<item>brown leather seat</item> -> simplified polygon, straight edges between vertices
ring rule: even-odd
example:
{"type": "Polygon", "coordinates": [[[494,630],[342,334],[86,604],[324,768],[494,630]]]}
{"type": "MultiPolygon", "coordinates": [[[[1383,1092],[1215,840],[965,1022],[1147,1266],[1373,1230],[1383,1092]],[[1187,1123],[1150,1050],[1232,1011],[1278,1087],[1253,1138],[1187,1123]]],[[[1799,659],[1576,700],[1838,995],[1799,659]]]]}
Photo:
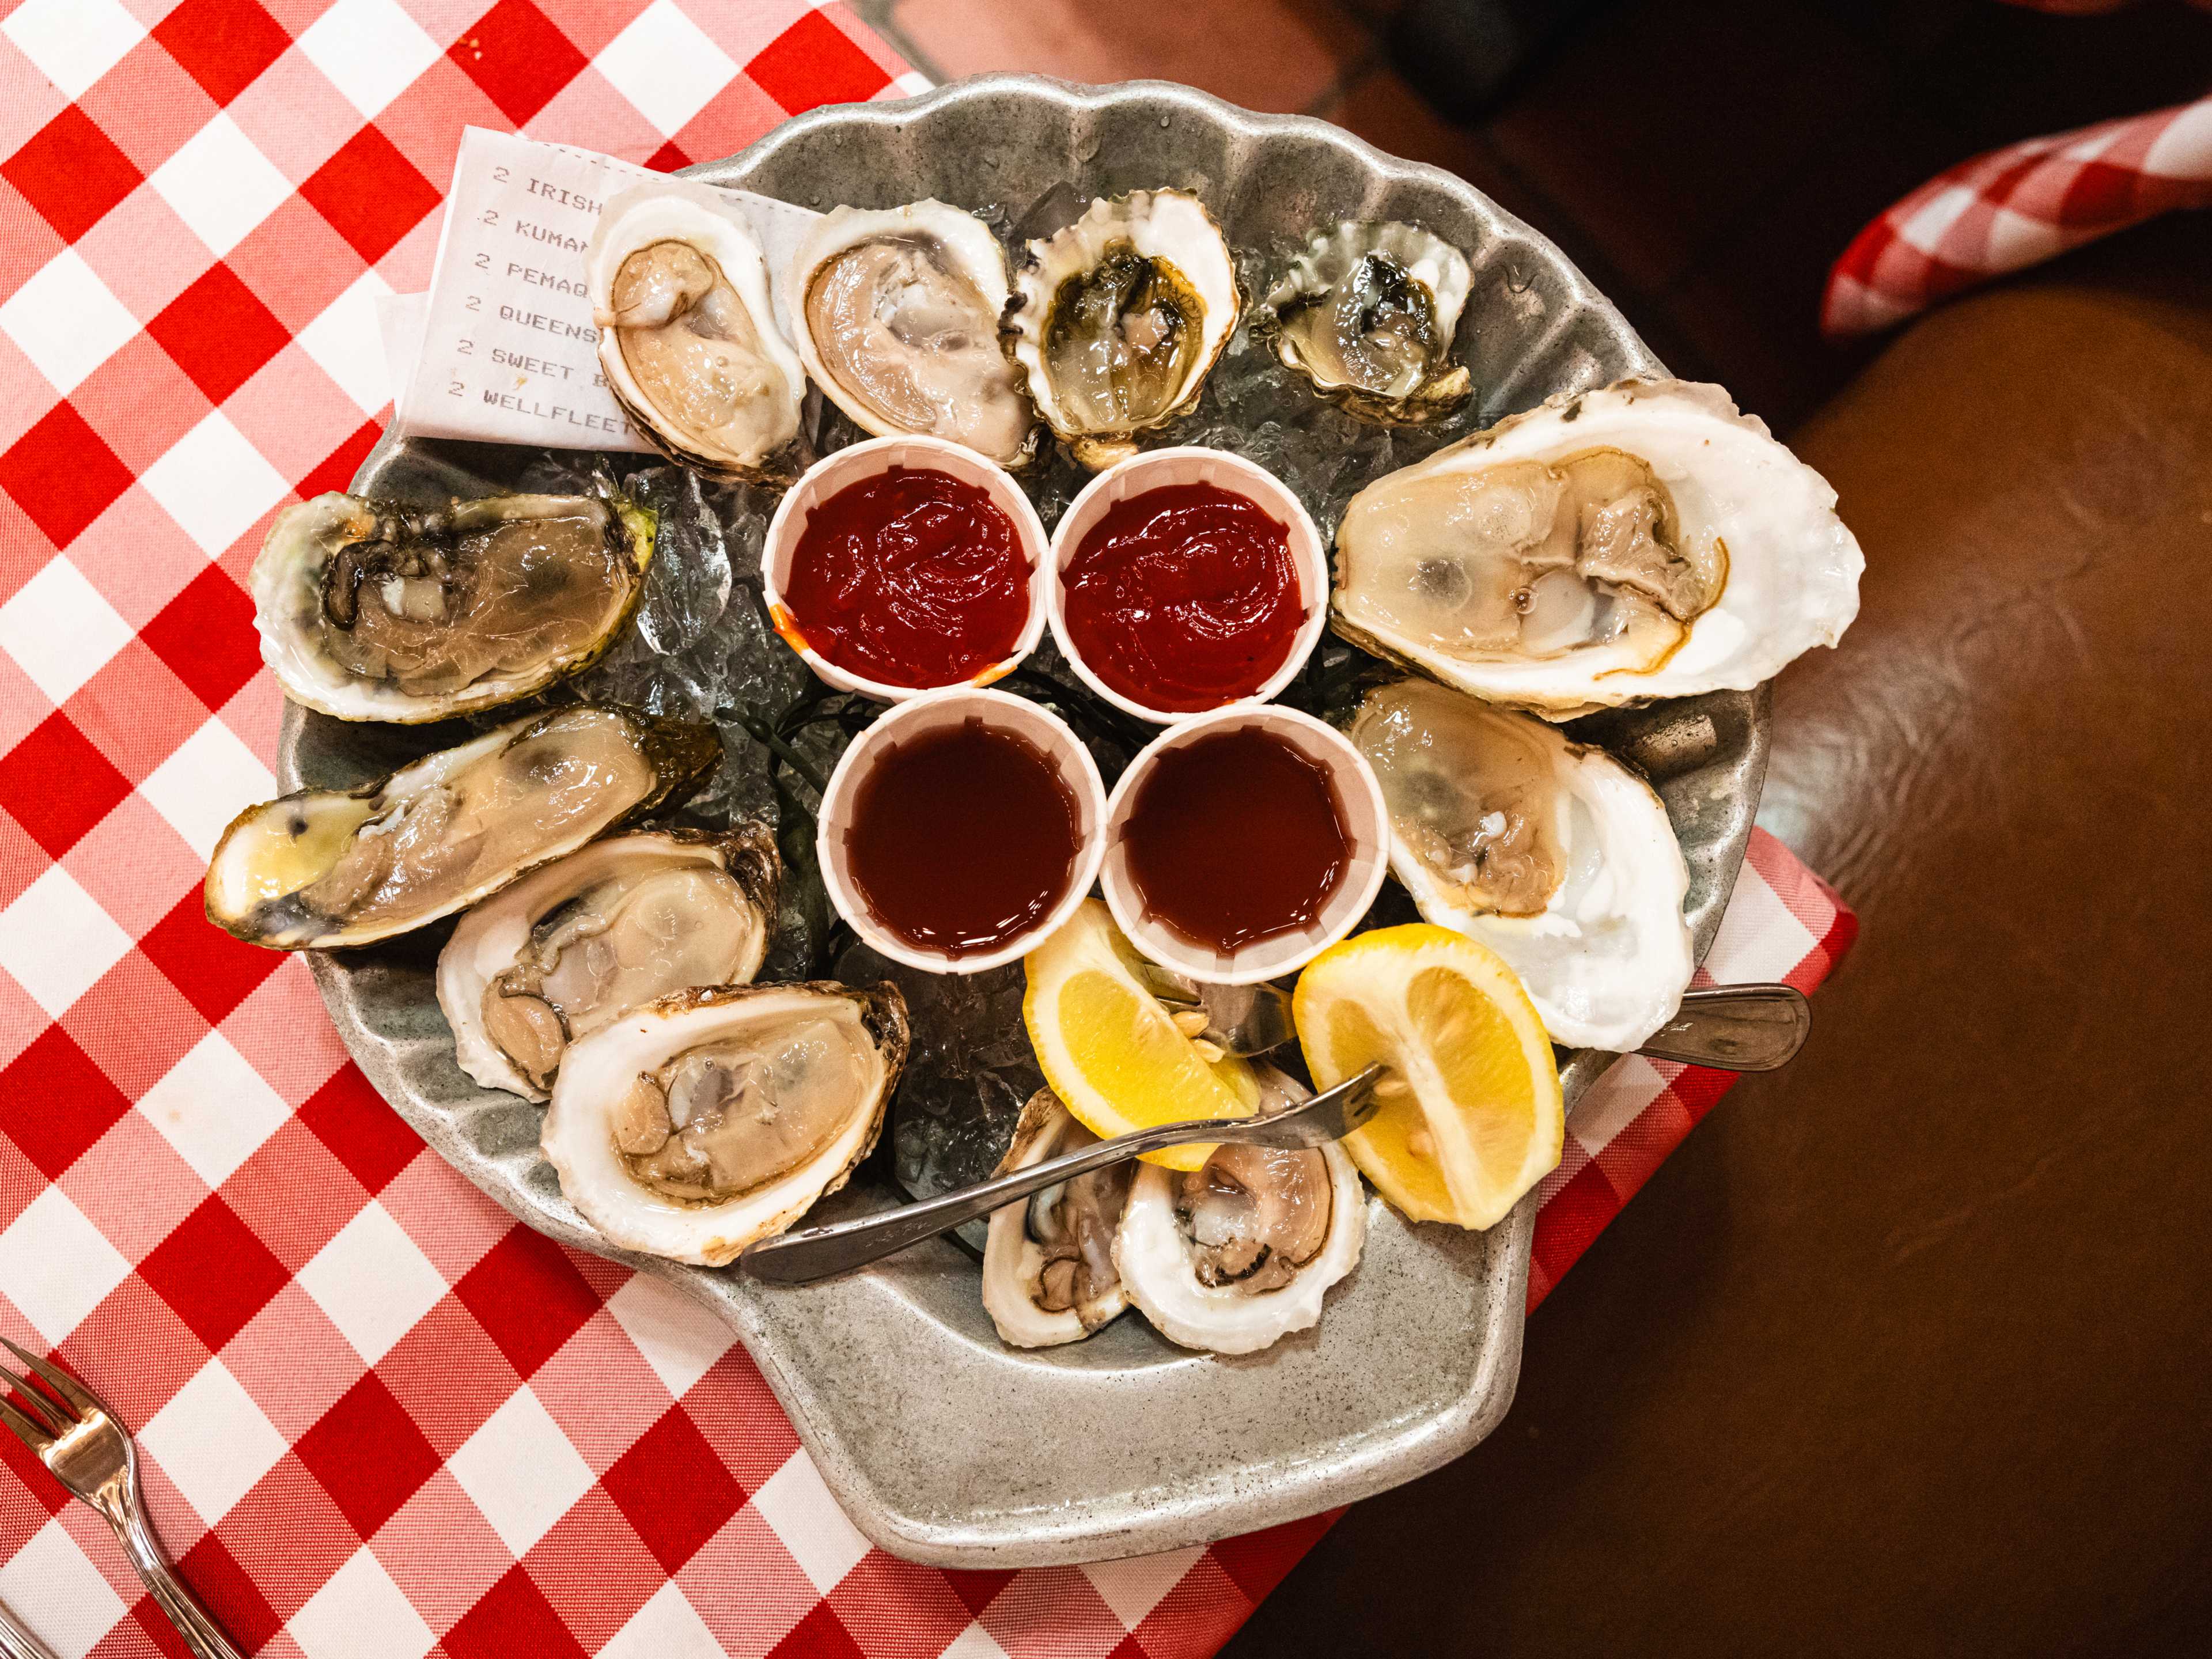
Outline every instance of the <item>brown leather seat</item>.
{"type": "Polygon", "coordinates": [[[1787,1073],[1747,1082],[1695,1133],[1532,1321],[1518,1400],[1493,1440],[1438,1475],[1354,1510],[1255,1617],[1231,1653],[2203,1654],[2212,1625],[2212,240],[2194,226],[1935,313],[1899,340],[1794,441],[1834,483],[1869,559],[1862,616],[1839,651],[1815,653],[1782,678],[1763,820],[1837,883],[1863,918],[1857,951],[1818,998],[1812,1046],[1787,1073]]]}

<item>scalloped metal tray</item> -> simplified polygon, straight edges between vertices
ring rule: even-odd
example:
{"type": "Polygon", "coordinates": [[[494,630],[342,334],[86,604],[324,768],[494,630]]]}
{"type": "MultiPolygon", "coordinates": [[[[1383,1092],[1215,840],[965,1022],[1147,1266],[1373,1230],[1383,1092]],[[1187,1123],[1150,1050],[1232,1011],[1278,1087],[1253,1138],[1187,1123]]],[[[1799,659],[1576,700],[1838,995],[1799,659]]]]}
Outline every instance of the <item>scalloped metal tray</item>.
{"type": "MultiPolygon", "coordinates": [[[[878,1545],[911,1559],[967,1568],[1097,1559],[1183,1546],[1297,1518],[1401,1483],[1460,1455],[1491,1431],[1508,1407],[1518,1372],[1534,1200],[1486,1235],[1407,1224],[1374,1199],[1365,1256],[1316,1329],[1241,1360],[1177,1351],[1132,1316],[1082,1344],[1026,1354],[1002,1347],[980,1304],[973,1261],[944,1240],[837,1282],[787,1288],[609,1251],[563,1200],[536,1149],[538,1108],[476,1086],[458,1070],[432,992],[434,939],[313,960],[336,1028],[368,1076],[429,1144],[501,1204],[543,1233],[671,1279],[733,1325],[850,1517],[878,1545]]],[[[1550,243],[1455,176],[1389,157],[1322,121],[1250,113],[1184,87],[1150,82],[1091,89],[1033,76],[996,76],[957,83],[906,102],[825,108],[790,121],[738,156],[693,169],[693,175],[814,206],[889,206],[932,195],[963,204],[1028,203],[1063,180],[1085,197],[1170,183],[1202,193],[1238,246],[1272,246],[1340,217],[1418,219],[1468,251],[1476,276],[1462,339],[1487,418],[1660,367],[1622,319],[1550,243]]],[[[1764,692],[1724,694],[1594,719],[1581,733],[1636,760],[1656,781],[1690,859],[1689,915],[1703,956],[1742,857],[1765,765],[1766,702],[1764,692]]],[[[283,787],[355,784],[451,738],[432,731],[349,726],[289,708],[281,740],[283,787]]],[[[530,452],[386,437],[364,465],[355,488],[405,494],[480,490],[512,477],[530,452]]],[[[888,1187],[856,1185],[819,1208],[816,1220],[861,1213],[898,1201],[888,1187]]],[[[1583,1052],[1565,1068],[1571,1104],[1613,1058],[1583,1052]]]]}

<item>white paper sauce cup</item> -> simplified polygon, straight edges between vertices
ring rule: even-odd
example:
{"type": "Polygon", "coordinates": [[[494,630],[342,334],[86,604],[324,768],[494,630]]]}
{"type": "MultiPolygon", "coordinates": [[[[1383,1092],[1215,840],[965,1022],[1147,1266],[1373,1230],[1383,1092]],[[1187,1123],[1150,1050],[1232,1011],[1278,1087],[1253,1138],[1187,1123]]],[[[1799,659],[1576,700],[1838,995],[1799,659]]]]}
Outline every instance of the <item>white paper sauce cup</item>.
{"type": "Polygon", "coordinates": [[[1124,712],[1152,723],[1171,726],[1196,718],[1206,711],[1172,712],[1152,708],[1110,689],[1086,661],[1070,639],[1065,612],[1066,594],[1060,574],[1073,561],[1085,535],[1121,501],[1164,487],[1204,483],[1244,497],[1286,526],[1304,617],[1287,658],[1272,677],[1237,704],[1264,702],[1276,696],[1295,678],[1318,641],[1326,625],[1330,583],[1328,557],[1318,532],[1296,494],[1267,469],[1228,452],[1198,447],[1177,447],[1142,453],[1100,472],[1071,503],[1054,530],[1050,546],[1049,619],[1054,638],[1076,673],[1097,695],[1124,712]]]}
{"type": "Polygon", "coordinates": [[[1347,738],[1319,720],[1279,705],[1241,703],[1182,720],[1139,752],[1119,781],[1106,806],[1107,828],[1099,877],[1107,903],[1119,927],[1144,956],[1196,981],[1250,984],[1291,972],[1349,934],[1373,904],[1388,868],[1389,818],[1381,788],[1366,761],[1347,738]],[[1139,791],[1161,755],[1218,732],[1255,726],[1284,739],[1329,775],[1348,846],[1346,869],[1311,926],[1249,943],[1225,957],[1188,939],[1152,915],[1130,876],[1123,839],[1139,791]]]}
{"type": "Polygon", "coordinates": [[[1096,882],[1104,847],[1108,807],[1103,780],[1088,750],[1063,721],[1043,707],[1005,692],[964,687],[913,696],[878,718],[848,746],[830,777],[818,814],[817,856],[831,905],[866,944],[892,961],[937,973],[974,974],[1014,962],[1065,924],[1096,882]],[[1026,739],[1049,760],[1077,803],[1079,848],[1062,897],[1037,924],[992,952],[957,957],[911,945],[887,929],[871,911],[853,878],[846,842],[860,787],[875,764],[903,742],[933,731],[957,727],[972,719],[1026,739]]]}
{"type": "Polygon", "coordinates": [[[1010,672],[1035,649],[1047,626],[1048,598],[1052,581],[1050,547],[1036,509],[1010,473],[976,452],[943,440],[918,434],[872,439],[834,453],[811,466],[783,496],[770,521],[763,553],[763,585],[771,619],[778,632],[823,683],[885,702],[903,702],[941,687],[905,687],[869,678],[831,663],[805,642],[803,629],[783,598],[810,511],[842,491],[895,466],[937,471],[981,489],[1010,520],[1031,571],[1027,617],[1012,653],[957,684],[987,685],[1010,672]]]}

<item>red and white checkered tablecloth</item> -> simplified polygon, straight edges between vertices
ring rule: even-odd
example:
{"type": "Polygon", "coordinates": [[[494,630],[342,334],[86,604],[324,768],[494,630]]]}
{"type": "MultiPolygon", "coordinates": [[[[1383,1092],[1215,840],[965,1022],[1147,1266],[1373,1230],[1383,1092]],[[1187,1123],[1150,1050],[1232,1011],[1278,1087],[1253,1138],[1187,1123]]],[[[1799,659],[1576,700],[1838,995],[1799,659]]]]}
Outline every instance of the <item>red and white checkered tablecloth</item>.
{"type": "Polygon", "coordinates": [[[1822,330],[1833,339],[1879,331],[1979,283],[2020,270],[2175,209],[2212,207],[2212,95],[2193,102],[2019,143],[1971,158],[1938,175],[1885,210],[1862,230],[1831,270],[1822,305],[1822,330]]]}
{"type": "MultiPolygon", "coordinates": [[[[943,1573],[874,1552],[845,1520],[732,1334],[672,1291],[520,1228],[423,1146],[345,1058],[300,960],[235,944],[201,918],[203,861],[237,807],[270,793],[279,693],[259,665],[242,578],[275,510],[349,479],[389,410],[372,299],[426,284],[445,183],[465,125],[523,131],[667,167],[734,151],[788,114],[825,101],[896,96],[921,84],[841,6],[768,0],[26,0],[0,20],[0,1330],[76,1368],[137,1427],[155,1521],[191,1579],[246,1650],[323,1659],[500,1655],[1209,1656],[1328,1524],[1326,1518],[1162,1558],[1047,1571],[943,1573]]],[[[97,1520],[0,1435],[0,1594],[64,1656],[181,1652],[97,1520]]],[[[1629,1060],[1580,1109],[1538,1229],[1533,1304],[1726,1088],[1725,1077],[1629,1060]]],[[[1711,965],[1721,976],[1819,982],[1850,941],[1852,918],[1778,842],[1757,839],[1711,965]]]]}

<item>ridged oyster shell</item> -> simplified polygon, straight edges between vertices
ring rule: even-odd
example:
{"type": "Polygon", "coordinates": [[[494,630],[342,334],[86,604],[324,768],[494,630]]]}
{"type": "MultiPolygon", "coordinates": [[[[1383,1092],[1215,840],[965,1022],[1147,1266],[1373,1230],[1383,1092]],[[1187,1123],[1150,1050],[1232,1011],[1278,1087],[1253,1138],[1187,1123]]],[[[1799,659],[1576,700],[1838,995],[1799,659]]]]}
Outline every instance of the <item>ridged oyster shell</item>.
{"type": "Polygon", "coordinates": [[[1018,303],[1007,326],[1038,412],[1085,467],[1097,471],[1136,451],[1136,439],[1189,413],[1237,324],[1243,302],[1232,254],[1218,223],[1195,195],[1163,188],[1093,202],[1081,217],[1051,238],[1029,243],[1030,261],[1015,278],[1018,303]]]}
{"type": "MultiPolygon", "coordinates": [[[[1319,1322],[1327,1291],[1356,1266],[1365,1237],[1365,1194],[1355,1165],[1337,1142],[1310,1151],[1284,1151],[1224,1143],[1199,1171],[1180,1173],[1148,1162],[1138,1164],[1115,1244],[1115,1257],[1127,1297],[1164,1336],[1183,1346],[1225,1353],[1251,1353],[1319,1322]],[[1310,1252],[1291,1261],[1279,1247],[1298,1227],[1280,1214],[1290,1194],[1306,1206],[1325,1200],[1328,1213],[1310,1252]],[[1256,1227],[1238,1219],[1256,1211],[1256,1227]]],[[[1282,1110],[1310,1094],[1282,1073],[1259,1066],[1263,1111],[1282,1110]]]]}
{"type": "Polygon", "coordinates": [[[1465,933],[1497,951],[1519,976],[1555,1043],[1632,1053],[1675,1014],[1693,972],[1692,940],[1683,911],[1689,872],[1663,804],[1643,779],[1601,750],[1572,743],[1548,722],[1484,703],[1430,680],[1408,679],[1375,689],[1364,699],[1349,732],[1379,781],[1391,818],[1391,867],[1427,921],[1465,933]]]}
{"type": "Polygon", "coordinates": [[[618,638],[636,610],[654,545],[655,514],[623,497],[520,495],[459,501],[432,513],[331,492],[286,508],[273,523],[249,576],[263,657],[291,701],[341,720],[420,723],[499,707],[586,668],[618,638]]]}
{"type": "Polygon", "coordinates": [[[437,998],[454,1035],[457,1062],[478,1084],[544,1101],[565,1049],[633,1006],[697,985],[750,982],[765,957],[775,927],[781,862],[772,830],[750,819],[721,832],[678,827],[648,828],[603,838],[509,884],[466,912],[439,957],[437,998]]]}
{"type": "Polygon", "coordinates": [[[677,994],[635,1009],[573,1046],[565,1057],[541,1131],[541,1150],[557,1174],[563,1195],[611,1244],[674,1260],[719,1267],[749,1243],[788,1227],[823,1194],[838,1189],[872,1147],[910,1043],[906,1004],[896,987],[811,983],[708,988],[677,994]]]}
{"type": "Polygon", "coordinates": [[[799,353],[813,380],[857,425],[876,436],[926,435],[960,443],[1009,468],[1026,465],[1036,449],[1037,422],[1019,370],[1001,347],[999,322],[1012,294],[1004,250],[985,223],[961,209],[932,199],[880,211],[840,206],[821,218],[792,258],[787,287],[799,353]]]}
{"type": "MultiPolygon", "coordinates": [[[[1134,1166],[1126,1164],[1093,1173],[996,1211],[990,1217],[981,1275],[981,1298],[1004,1341],[1024,1349],[1058,1345],[1085,1338],[1122,1312],[1128,1302],[1114,1261],[1114,1243],[1134,1166]]],[[[1008,1152],[995,1173],[1009,1173],[1094,1144],[1097,1138],[1074,1119],[1051,1089],[1033,1094],[1021,1114],[1008,1152]]]]}
{"type": "Polygon", "coordinates": [[[1454,339],[1472,285],[1469,262],[1458,249],[1413,223],[1344,222],[1316,234],[1284,276],[1254,309],[1250,331],[1320,395],[1359,416],[1384,425],[1419,424],[1451,413],[1471,395],[1470,373],[1451,359],[1454,339]]]}
{"type": "Polygon", "coordinates": [[[1759,684],[1808,647],[1835,644],[1856,614],[1863,555],[1835,513],[1835,491],[1713,385],[1630,380],[1600,391],[1555,398],[1365,487],[1350,503],[1339,526],[1332,625],[1351,641],[1483,698],[1563,720],[1592,709],[1759,684]]]}
{"type": "Polygon", "coordinates": [[[204,887],[208,919],[248,943],[284,950],[359,945],[392,937],[453,914],[542,864],[579,848],[620,823],[680,802],[720,763],[720,742],[711,727],[590,703],[526,715],[353,790],[306,789],[246,810],[225,830],[212,855],[204,887]]]}
{"type": "Polygon", "coordinates": [[[641,435],[673,459],[709,476],[772,483],[788,480],[799,469],[799,435],[805,369],[777,325],[764,252],[744,213],[708,188],[666,177],[614,195],[604,208],[586,255],[587,290],[599,335],[597,351],[608,386],[641,435]]]}

